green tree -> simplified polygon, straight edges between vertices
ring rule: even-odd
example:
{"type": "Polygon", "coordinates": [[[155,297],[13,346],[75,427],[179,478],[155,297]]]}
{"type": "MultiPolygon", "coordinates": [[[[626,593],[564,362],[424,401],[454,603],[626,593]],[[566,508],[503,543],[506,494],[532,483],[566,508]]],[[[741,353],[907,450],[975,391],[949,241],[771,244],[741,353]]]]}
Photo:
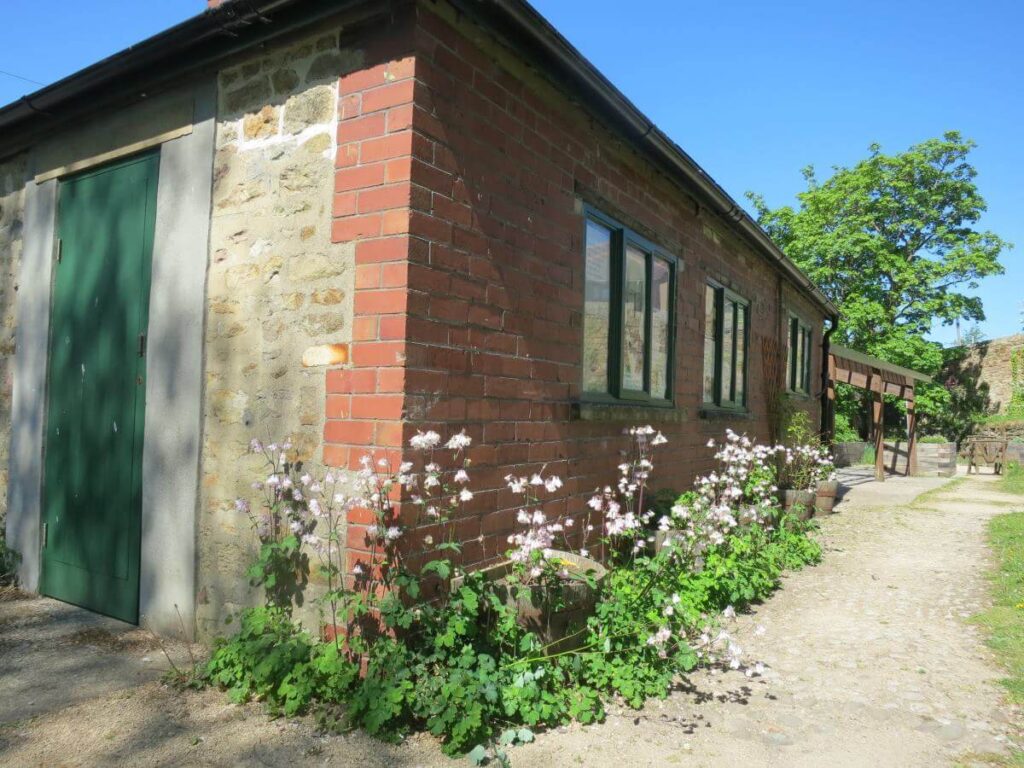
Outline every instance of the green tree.
{"type": "MultiPolygon", "coordinates": [[[[984,320],[981,298],[972,294],[980,278],[1004,272],[998,256],[1012,246],[994,233],[974,227],[987,207],[975,184],[976,171],[967,158],[976,143],[949,131],[940,138],[929,139],[897,154],[884,154],[878,144],[871,145],[868,157],[850,168],[834,167],[831,177],[821,182],[812,166],[802,171],[809,187],[798,195],[799,205],[770,209],[761,195],[748,193],[760,223],[791,259],[803,269],[840,308],[842,315],[834,340],[886,360],[930,374],[939,374],[943,364],[942,348],[925,337],[935,324],[984,320]]],[[[919,387],[919,410],[924,416],[938,413],[949,403],[950,393],[941,384],[919,387]]]]}

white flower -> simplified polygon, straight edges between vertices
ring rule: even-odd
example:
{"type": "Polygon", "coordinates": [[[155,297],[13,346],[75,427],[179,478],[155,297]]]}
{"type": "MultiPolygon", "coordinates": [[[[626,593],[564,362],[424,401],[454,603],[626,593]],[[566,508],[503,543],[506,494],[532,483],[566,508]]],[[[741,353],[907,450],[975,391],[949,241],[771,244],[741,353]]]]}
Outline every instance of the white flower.
{"type": "Polygon", "coordinates": [[[389,526],[385,532],[385,538],[389,541],[393,541],[398,539],[402,535],[402,531],[396,526],[389,526]]]}
{"type": "Polygon", "coordinates": [[[410,446],[415,449],[420,450],[428,450],[437,446],[440,442],[440,435],[433,431],[422,432],[418,431],[416,435],[410,438],[410,446]]]}
{"type": "Polygon", "coordinates": [[[471,437],[465,434],[465,430],[463,430],[459,433],[451,436],[445,445],[449,450],[458,451],[463,449],[469,447],[472,441],[471,437]]]}
{"type": "Polygon", "coordinates": [[[250,442],[249,446],[250,452],[255,453],[261,453],[264,451],[264,447],[262,443],[259,439],[253,438],[250,442]]]}
{"type": "Polygon", "coordinates": [[[506,482],[508,486],[513,493],[520,494],[524,492],[527,484],[526,478],[516,477],[510,474],[505,477],[506,482]]]}
{"type": "Polygon", "coordinates": [[[365,572],[361,564],[357,563],[352,569],[352,573],[356,576],[360,576],[365,572]]]}
{"type": "Polygon", "coordinates": [[[463,469],[459,469],[455,474],[453,480],[458,483],[464,484],[469,482],[469,477],[467,472],[463,469]]]}
{"type": "Polygon", "coordinates": [[[467,502],[473,499],[473,493],[467,488],[463,488],[459,494],[459,500],[462,502],[467,502]]]}
{"type": "Polygon", "coordinates": [[[235,499],[235,506],[237,512],[248,514],[250,511],[250,506],[249,502],[241,498],[235,499]]]}
{"type": "Polygon", "coordinates": [[[549,493],[553,493],[563,486],[561,479],[557,476],[551,476],[544,481],[544,486],[549,493]]]}
{"type": "Polygon", "coordinates": [[[544,485],[544,480],[539,473],[534,473],[529,482],[533,486],[539,486],[544,485]]]}
{"type": "Polygon", "coordinates": [[[667,443],[668,441],[660,431],[659,431],[651,441],[651,445],[656,446],[667,443]]]}

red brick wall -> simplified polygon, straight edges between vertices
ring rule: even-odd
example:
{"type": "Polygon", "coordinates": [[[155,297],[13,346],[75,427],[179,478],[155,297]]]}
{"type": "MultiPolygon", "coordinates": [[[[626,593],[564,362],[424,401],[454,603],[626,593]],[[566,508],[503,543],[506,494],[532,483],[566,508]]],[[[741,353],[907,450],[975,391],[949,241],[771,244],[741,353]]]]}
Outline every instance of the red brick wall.
{"type": "MultiPolygon", "coordinates": [[[[654,487],[685,488],[711,464],[708,437],[719,437],[727,427],[766,437],[758,333],[779,333],[779,291],[784,294],[782,314],[791,303],[820,326],[821,311],[781,283],[772,267],[732,235],[726,223],[709,213],[634,150],[485,31],[441,3],[417,6],[413,53],[341,79],[343,110],[339,131],[335,239],[357,241],[356,331],[352,369],[330,373],[326,459],[348,465],[368,446],[395,447],[418,429],[435,428],[444,436],[465,426],[473,439],[473,519],[464,521],[468,561],[495,558],[507,548],[506,535],[515,527],[511,496],[502,479],[507,473],[528,474],[543,467],[565,480],[564,497],[551,503],[549,513],[578,512],[594,487],[613,481],[624,427],[650,421],[671,440],[658,452],[654,487]],[[579,398],[583,292],[582,203],[585,199],[684,259],[677,285],[675,415],[652,411],[611,422],[572,420],[572,404],[579,398]],[[751,346],[748,379],[749,417],[723,420],[700,414],[705,278],[719,280],[751,301],[751,346]]],[[[820,370],[820,333],[815,346],[814,372],[820,370]]],[[[817,421],[817,402],[802,403],[817,421]]]]}

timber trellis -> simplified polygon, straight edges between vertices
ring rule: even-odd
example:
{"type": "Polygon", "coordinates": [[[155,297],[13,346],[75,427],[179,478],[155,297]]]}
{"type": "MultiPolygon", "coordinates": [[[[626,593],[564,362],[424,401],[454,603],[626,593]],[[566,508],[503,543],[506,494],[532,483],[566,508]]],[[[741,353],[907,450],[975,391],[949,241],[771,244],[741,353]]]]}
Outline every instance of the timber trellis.
{"type": "Polygon", "coordinates": [[[841,382],[869,391],[873,393],[872,414],[875,454],[875,475],[877,480],[885,481],[884,457],[884,395],[890,395],[902,399],[906,405],[906,425],[908,440],[907,475],[914,475],[917,471],[917,457],[915,383],[919,381],[931,381],[929,376],[832,343],[829,348],[828,372],[829,380],[827,395],[830,407],[834,408],[835,382],[841,382]]]}

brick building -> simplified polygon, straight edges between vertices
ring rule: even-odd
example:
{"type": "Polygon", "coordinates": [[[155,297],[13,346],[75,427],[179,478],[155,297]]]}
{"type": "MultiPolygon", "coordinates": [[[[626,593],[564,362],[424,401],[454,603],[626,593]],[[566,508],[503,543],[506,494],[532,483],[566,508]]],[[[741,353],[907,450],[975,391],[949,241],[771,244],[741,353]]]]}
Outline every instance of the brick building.
{"type": "MultiPolygon", "coordinates": [[[[385,4],[347,0],[226,0],[192,20],[0,110],[0,264],[3,268],[0,439],[8,542],[23,553],[25,586],[167,631],[177,626],[176,605],[201,635],[214,631],[224,614],[254,599],[243,575],[253,544],[231,503],[253,479],[242,455],[249,439],[291,435],[304,456],[351,469],[366,450],[399,453],[417,429],[466,430],[473,438],[475,512],[483,516],[483,536],[466,542],[469,562],[499,558],[514,522],[502,477],[546,467],[566,480],[558,507],[578,509],[588,492],[611,479],[628,425],[650,422],[668,436],[653,484],[684,489],[711,462],[706,443],[729,427],[765,438],[768,431],[766,349],[786,356],[785,385],[793,402],[819,421],[823,341],[833,308],[722,189],[521,0],[422,0],[385,4]],[[77,498],[115,498],[103,517],[77,498]],[[97,461],[131,468],[95,474],[97,461]],[[106,532],[99,544],[84,534],[85,527],[106,532]],[[58,450],[70,433],[79,451],[58,450]]],[[[362,521],[353,519],[347,537],[358,558],[362,521]]]]}

